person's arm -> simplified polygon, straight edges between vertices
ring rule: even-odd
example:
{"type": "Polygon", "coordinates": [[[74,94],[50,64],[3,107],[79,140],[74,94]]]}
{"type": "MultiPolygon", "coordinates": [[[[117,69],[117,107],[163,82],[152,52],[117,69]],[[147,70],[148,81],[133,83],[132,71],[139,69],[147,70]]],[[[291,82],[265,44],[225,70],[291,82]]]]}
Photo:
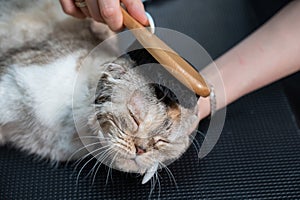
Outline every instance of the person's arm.
{"type": "MultiPolygon", "coordinates": [[[[269,21],[246,39],[215,61],[216,64],[219,69],[224,84],[223,88],[221,82],[214,70],[209,66],[203,70],[206,79],[215,87],[218,106],[216,107],[221,108],[231,103],[244,95],[282,78],[287,76],[300,70],[300,0],[296,0],[289,4],[284,8],[269,21]],[[222,95],[217,95],[225,89],[225,100],[222,95]]],[[[210,112],[208,99],[199,98],[199,111],[201,119],[207,116],[210,112]]]]}
{"type": "Polygon", "coordinates": [[[139,0],[82,0],[78,0],[84,6],[76,7],[76,0],[60,0],[61,5],[65,13],[78,18],[82,18],[89,17],[93,19],[98,22],[103,22],[107,24],[113,31],[117,31],[121,29],[123,25],[123,17],[120,8],[120,2],[123,3],[130,14],[132,16],[142,24],[147,26],[148,20],[145,13],[143,3],[139,0]]]}

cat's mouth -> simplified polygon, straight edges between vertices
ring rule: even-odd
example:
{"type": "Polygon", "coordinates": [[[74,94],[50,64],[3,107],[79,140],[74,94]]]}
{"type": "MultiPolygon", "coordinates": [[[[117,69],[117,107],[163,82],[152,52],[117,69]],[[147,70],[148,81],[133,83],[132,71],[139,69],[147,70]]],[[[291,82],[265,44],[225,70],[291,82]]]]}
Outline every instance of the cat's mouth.
{"type": "Polygon", "coordinates": [[[119,157],[114,159],[114,155],[117,155],[118,153],[117,151],[115,154],[110,157],[114,160],[110,161],[114,164],[109,166],[125,172],[136,173],[143,175],[157,162],[152,159],[147,159],[146,156],[142,156],[138,155],[134,157],[130,158],[127,158],[129,157],[123,155],[123,156],[120,155],[119,157]]]}

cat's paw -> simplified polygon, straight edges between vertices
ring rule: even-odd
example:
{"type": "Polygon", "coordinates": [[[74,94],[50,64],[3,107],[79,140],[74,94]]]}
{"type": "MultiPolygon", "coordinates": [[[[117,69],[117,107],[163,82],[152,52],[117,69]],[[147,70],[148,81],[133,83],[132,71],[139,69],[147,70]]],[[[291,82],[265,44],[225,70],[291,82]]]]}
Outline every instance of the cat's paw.
{"type": "Polygon", "coordinates": [[[115,79],[120,79],[122,75],[124,75],[128,70],[132,68],[135,64],[132,60],[128,59],[120,58],[111,63],[108,63],[104,65],[105,69],[105,73],[115,79]]]}
{"type": "Polygon", "coordinates": [[[108,76],[113,78],[114,79],[120,79],[122,75],[126,73],[127,70],[126,69],[124,66],[114,63],[109,63],[104,65],[106,68],[105,72],[108,76]]]}

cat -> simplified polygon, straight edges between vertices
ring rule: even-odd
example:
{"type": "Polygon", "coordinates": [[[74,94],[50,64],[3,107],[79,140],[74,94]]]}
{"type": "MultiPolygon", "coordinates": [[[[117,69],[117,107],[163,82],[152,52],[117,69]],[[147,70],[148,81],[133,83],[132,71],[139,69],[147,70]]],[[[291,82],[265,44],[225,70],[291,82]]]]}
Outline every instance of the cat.
{"type": "MultiPolygon", "coordinates": [[[[14,0],[10,1],[1,1],[0,16],[0,112],[0,145],[11,144],[29,153],[55,161],[75,160],[91,154],[111,167],[128,172],[146,174],[144,182],[150,179],[158,167],[164,167],[168,161],[178,159],[185,151],[191,142],[191,128],[197,124],[197,115],[196,108],[189,109],[182,106],[164,92],[164,88],[156,84],[145,84],[146,78],[136,70],[132,70],[136,63],[129,58],[120,58],[107,62],[110,52],[103,52],[97,56],[97,60],[103,59],[103,63],[92,70],[81,70],[82,62],[92,49],[101,42],[114,34],[105,25],[94,22],[88,19],[84,20],[75,19],[65,15],[56,1],[44,0],[27,0],[21,1],[14,0]],[[74,87],[75,83],[80,86],[75,90],[79,96],[74,106],[74,87]],[[77,127],[73,117],[77,115],[81,125],[77,127]],[[85,74],[85,78],[78,80],[78,72],[85,74]],[[91,83],[97,81],[96,87],[91,83]]],[[[116,46],[113,41],[111,47],[116,46]]]]}

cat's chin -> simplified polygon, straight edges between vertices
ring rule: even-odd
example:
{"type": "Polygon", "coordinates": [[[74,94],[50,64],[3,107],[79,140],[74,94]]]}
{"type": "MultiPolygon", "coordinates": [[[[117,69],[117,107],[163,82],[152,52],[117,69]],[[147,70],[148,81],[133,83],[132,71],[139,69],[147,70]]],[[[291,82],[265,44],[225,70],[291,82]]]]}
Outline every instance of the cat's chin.
{"type": "Polygon", "coordinates": [[[125,172],[136,173],[144,174],[146,171],[148,169],[143,166],[140,166],[136,160],[137,159],[132,159],[120,158],[116,161],[115,162],[115,167],[117,167],[117,169],[125,172]]]}
{"type": "Polygon", "coordinates": [[[134,173],[144,174],[145,173],[154,165],[154,161],[150,161],[149,159],[145,158],[142,156],[138,156],[136,157],[131,159],[125,158],[118,158],[115,162],[115,163],[114,167],[117,169],[125,172],[134,173]]]}

